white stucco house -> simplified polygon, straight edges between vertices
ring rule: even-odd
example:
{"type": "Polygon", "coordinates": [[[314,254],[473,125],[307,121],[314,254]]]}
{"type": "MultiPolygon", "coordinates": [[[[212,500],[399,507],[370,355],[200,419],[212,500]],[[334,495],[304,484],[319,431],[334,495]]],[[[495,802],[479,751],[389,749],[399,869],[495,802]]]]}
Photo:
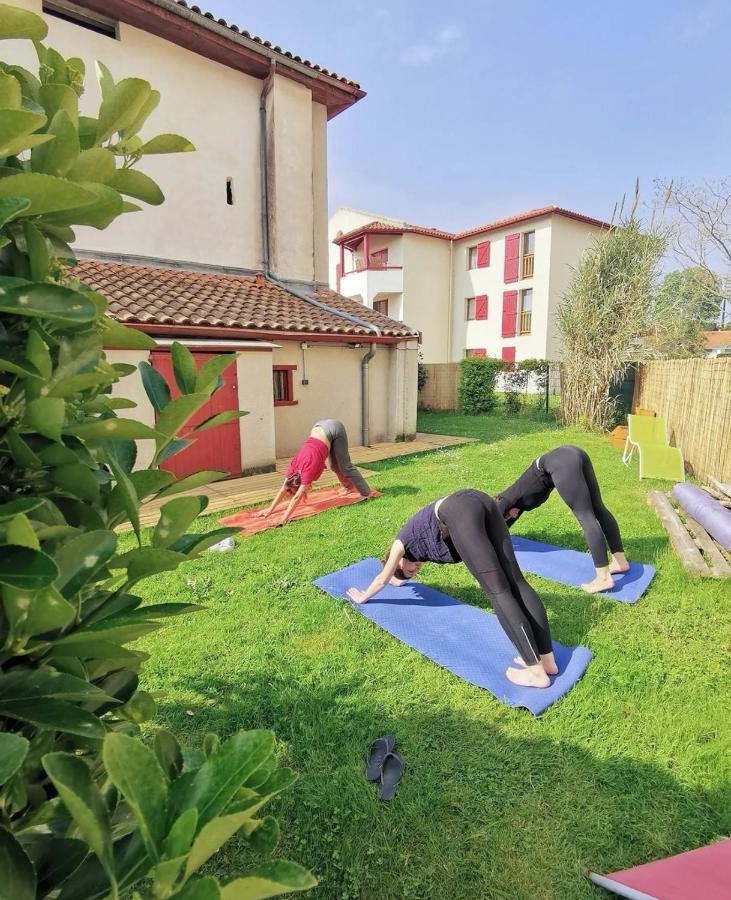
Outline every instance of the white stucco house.
{"type": "Polygon", "coordinates": [[[559,360],[562,346],[555,322],[555,310],[583,253],[609,224],[553,205],[525,212],[457,233],[453,233],[349,208],[338,209],[329,220],[330,251],[329,276],[332,287],[376,311],[408,323],[421,333],[423,361],[430,363],[454,362],[467,355],[488,355],[509,361],[533,358],[559,360]]]}
{"type": "MultiPolygon", "coordinates": [[[[276,458],[293,454],[317,418],[334,417],[344,421],[353,444],[413,438],[416,424],[417,336],[415,330],[328,289],[327,123],[365,96],[354,82],[179,0],[13,0],[17,5],[44,15],[50,29],[45,44],[84,60],[88,75],[81,112],[95,115],[101,97],[93,76],[95,59],[103,61],[117,80],[130,76],[146,78],[162,97],[141,136],[179,132],[195,145],[196,153],[145,157],[141,168],[158,182],[167,198],[164,204],[118,218],[108,229],[77,228],[78,274],[108,297],[112,315],[154,336],[159,348],[149,355],[109,350],[111,359],[138,362],[145,357],[169,379],[171,341],[186,342],[200,364],[213,352],[238,351],[239,361],[225,373],[225,385],[206,414],[226,408],[244,408],[250,414],[234,423],[202,434],[195,445],[170,460],[184,469],[225,468],[233,475],[273,469],[276,458]]],[[[135,374],[120,384],[121,393],[138,401],[137,418],[152,425],[156,416],[135,374]]],[[[9,41],[4,46],[5,58],[34,70],[37,62],[31,42],[9,41]]]]}

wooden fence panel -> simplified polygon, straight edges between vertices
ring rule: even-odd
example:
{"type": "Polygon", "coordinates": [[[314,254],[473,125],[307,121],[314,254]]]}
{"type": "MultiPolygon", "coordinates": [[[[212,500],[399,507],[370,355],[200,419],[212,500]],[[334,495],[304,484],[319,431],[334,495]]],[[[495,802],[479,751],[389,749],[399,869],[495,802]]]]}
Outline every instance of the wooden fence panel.
{"type": "Polygon", "coordinates": [[[680,449],[696,477],[702,479],[712,475],[724,482],[731,482],[731,358],[654,361],[641,364],[635,391],[633,407],[650,409],[665,419],[670,443],[680,449]]]}
{"type": "Polygon", "coordinates": [[[419,393],[418,402],[420,408],[435,410],[455,410],[458,406],[458,389],[460,374],[460,363],[451,363],[435,364],[423,364],[428,375],[426,384],[423,390],[419,393]]]}

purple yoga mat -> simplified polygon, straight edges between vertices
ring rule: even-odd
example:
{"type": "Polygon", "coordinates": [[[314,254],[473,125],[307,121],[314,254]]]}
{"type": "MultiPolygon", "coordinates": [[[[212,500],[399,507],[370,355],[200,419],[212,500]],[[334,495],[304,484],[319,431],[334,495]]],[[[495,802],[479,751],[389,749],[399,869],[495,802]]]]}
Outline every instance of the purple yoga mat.
{"type": "Polygon", "coordinates": [[[679,483],[673,488],[672,495],[689,516],[696,520],[719,544],[727,550],[731,550],[731,511],[701,488],[689,483],[679,483]]]}

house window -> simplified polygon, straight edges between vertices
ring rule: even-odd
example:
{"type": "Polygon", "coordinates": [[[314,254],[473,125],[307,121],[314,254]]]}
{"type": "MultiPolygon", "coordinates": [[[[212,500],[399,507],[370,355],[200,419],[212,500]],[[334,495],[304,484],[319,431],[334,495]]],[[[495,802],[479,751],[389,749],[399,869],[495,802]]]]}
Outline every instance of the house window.
{"type": "Polygon", "coordinates": [[[520,300],[520,313],[519,324],[520,322],[519,333],[522,335],[531,333],[532,311],[532,305],[533,289],[526,289],[521,291],[520,300]]]}
{"type": "Polygon", "coordinates": [[[388,316],[388,299],[375,300],[373,303],[373,310],[384,315],[388,316]]]}
{"type": "Polygon", "coordinates": [[[370,266],[376,268],[386,268],[388,265],[388,249],[381,249],[370,254],[370,266]]]}
{"type": "Polygon", "coordinates": [[[42,12],[46,14],[87,29],[99,34],[115,39],[119,39],[118,22],[114,19],[100,13],[94,12],[67,0],[45,0],[42,4],[42,12]]]}
{"type": "Polygon", "coordinates": [[[472,269],[477,268],[477,246],[467,248],[467,268],[472,269]]]}
{"type": "Polygon", "coordinates": [[[486,348],[473,348],[465,350],[465,358],[478,357],[486,357],[486,348]]]}
{"type": "Polygon", "coordinates": [[[516,350],[515,346],[504,346],[502,349],[502,360],[505,362],[509,362],[514,363],[516,359],[516,350]]]}
{"type": "Polygon", "coordinates": [[[535,231],[523,233],[522,275],[523,278],[529,278],[533,276],[534,272],[535,231]]]}
{"type": "Polygon", "coordinates": [[[273,392],[274,406],[296,405],[297,401],[294,398],[293,376],[296,366],[290,365],[273,366],[273,392]]]}
{"type": "Polygon", "coordinates": [[[476,300],[475,296],[470,298],[466,298],[466,321],[476,320],[476,300]]]}

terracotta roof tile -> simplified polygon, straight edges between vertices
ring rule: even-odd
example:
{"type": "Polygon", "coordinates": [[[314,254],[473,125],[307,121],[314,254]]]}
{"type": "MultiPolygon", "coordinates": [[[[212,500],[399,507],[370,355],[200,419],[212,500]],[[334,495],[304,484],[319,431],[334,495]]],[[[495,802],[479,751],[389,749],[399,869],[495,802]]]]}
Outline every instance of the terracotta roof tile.
{"type": "Polygon", "coordinates": [[[704,345],[707,350],[731,347],[731,331],[727,330],[719,330],[717,331],[707,331],[703,333],[704,337],[704,345]]]}
{"type": "Polygon", "coordinates": [[[267,40],[252,34],[232,23],[228,23],[225,19],[216,17],[209,12],[203,11],[199,6],[190,4],[183,0],[175,0],[178,6],[188,9],[197,15],[211,20],[235,33],[239,34],[256,42],[267,48],[272,50],[309,68],[350,86],[354,88],[360,88],[359,84],[354,81],[309,61],[289,51],[285,51],[280,47],[267,40]]]}
{"type": "Polygon", "coordinates": [[[341,244],[364,233],[381,233],[394,234],[413,233],[448,240],[458,240],[496,230],[515,224],[548,215],[556,214],[603,228],[610,228],[609,223],[576,212],[553,205],[531,210],[460,232],[452,233],[429,227],[409,224],[400,225],[381,222],[376,220],[356,228],[335,238],[334,243],[341,244]]]}
{"type": "MultiPolygon", "coordinates": [[[[76,277],[108,298],[110,315],[128,324],[220,328],[252,331],[308,333],[365,337],[373,334],[369,330],[338,315],[321,309],[292,294],[260,275],[248,277],[92,260],[80,260],[73,272],[76,277]]],[[[322,303],[378,326],[384,336],[396,339],[417,336],[414,330],[331,290],[321,289],[312,295],[322,303]]]]}

